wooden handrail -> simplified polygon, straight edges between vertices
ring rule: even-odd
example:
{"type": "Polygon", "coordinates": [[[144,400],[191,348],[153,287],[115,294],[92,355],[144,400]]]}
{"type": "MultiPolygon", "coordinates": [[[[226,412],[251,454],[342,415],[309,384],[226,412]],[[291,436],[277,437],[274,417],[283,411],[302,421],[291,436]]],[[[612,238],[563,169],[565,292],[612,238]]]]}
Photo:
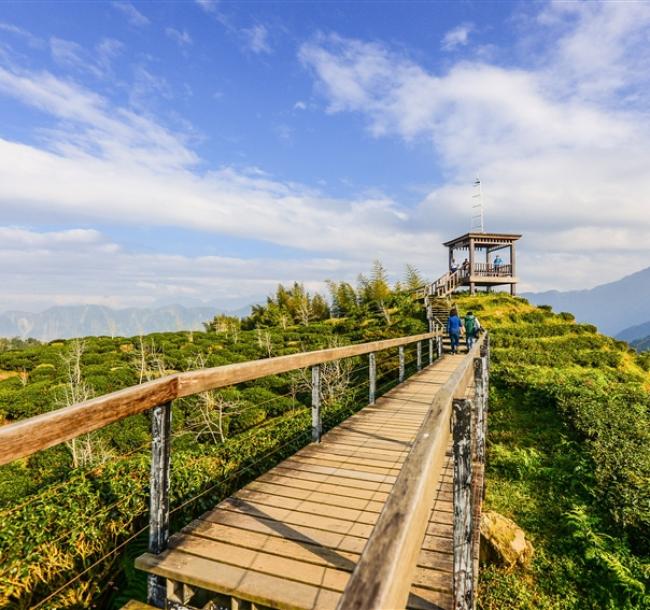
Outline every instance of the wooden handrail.
{"type": "Polygon", "coordinates": [[[175,399],[256,379],[270,375],[283,373],[340,359],[363,355],[387,349],[406,345],[438,336],[439,331],[417,335],[257,360],[171,375],[145,383],[0,427],[0,466],[7,463],[98,429],[129,416],[137,414],[175,399]]]}
{"type": "Polygon", "coordinates": [[[407,601],[435,492],[435,476],[441,471],[450,436],[450,422],[453,398],[461,398],[474,374],[473,363],[486,339],[486,334],[475,345],[445,384],[439,389],[398,477],[336,609],[363,608],[367,610],[383,610],[387,608],[405,608],[407,601]]]}

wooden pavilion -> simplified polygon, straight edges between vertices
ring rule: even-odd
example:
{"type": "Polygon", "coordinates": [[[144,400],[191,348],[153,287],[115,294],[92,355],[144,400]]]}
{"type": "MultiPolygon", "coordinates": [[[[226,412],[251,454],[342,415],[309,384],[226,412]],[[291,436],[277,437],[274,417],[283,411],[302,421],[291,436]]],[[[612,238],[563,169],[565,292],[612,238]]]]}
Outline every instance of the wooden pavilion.
{"type": "Polygon", "coordinates": [[[482,232],[470,232],[442,244],[449,249],[449,274],[459,274],[458,286],[469,286],[471,295],[475,293],[477,285],[489,288],[500,285],[510,285],[510,293],[515,296],[518,280],[516,273],[516,261],[515,242],[521,238],[521,234],[490,233],[482,232]]]}

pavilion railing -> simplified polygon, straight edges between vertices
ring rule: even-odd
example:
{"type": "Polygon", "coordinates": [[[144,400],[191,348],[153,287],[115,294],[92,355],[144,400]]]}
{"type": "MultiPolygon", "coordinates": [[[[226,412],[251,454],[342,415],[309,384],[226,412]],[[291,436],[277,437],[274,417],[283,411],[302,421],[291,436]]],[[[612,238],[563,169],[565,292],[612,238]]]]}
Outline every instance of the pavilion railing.
{"type": "Polygon", "coordinates": [[[512,275],[512,264],[506,264],[498,265],[482,263],[474,263],[474,269],[472,275],[476,276],[491,277],[508,277],[512,275]]]}

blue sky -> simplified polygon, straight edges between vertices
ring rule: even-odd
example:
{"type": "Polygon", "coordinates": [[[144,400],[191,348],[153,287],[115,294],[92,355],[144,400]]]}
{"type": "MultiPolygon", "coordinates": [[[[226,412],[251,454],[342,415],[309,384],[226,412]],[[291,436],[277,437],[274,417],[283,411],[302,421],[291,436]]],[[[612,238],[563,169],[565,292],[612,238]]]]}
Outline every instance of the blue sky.
{"type": "Polygon", "coordinates": [[[90,302],[119,306],[209,302],[227,308],[259,300],[280,281],[300,280],[316,291],[327,278],[352,280],[380,257],[396,280],[410,262],[432,279],[443,271],[446,258],[440,242],[469,229],[473,178],[479,173],[484,186],[487,230],[524,232],[519,260],[523,289],[586,288],[647,266],[650,260],[648,76],[650,72],[650,3],[365,2],[7,2],[0,4],[0,277],[4,287],[0,308],[41,309],[53,304],[90,302]]]}

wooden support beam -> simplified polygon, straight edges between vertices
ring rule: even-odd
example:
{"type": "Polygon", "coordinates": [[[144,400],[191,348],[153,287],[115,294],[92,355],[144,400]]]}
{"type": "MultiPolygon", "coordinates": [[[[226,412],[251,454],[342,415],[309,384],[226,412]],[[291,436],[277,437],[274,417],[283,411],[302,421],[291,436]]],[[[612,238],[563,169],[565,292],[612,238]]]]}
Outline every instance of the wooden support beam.
{"type": "Polygon", "coordinates": [[[453,585],[454,610],[472,610],[474,592],[473,587],[472,543],[473,525],[471,499],[472,467],[471,435],[472,413],[472,402],[466,398],[453,400],[453,443],[454,465],[454,536],[453,540],[454,562],[453,585]]]}
{"type": "Polygon", "coordinates": [[[374,406],[376,399],[376,354],[372,352],[369,356],[369,404],[374,406]]]}
{"type": "MultiPolygon", "coordinates": [[[[169,536],[169,493],[172,403],[168,402],[151,410],[152,450],[150,480],[149,540],[148,545],[149,553],[158,554],[166,549],[169,536]]],[[[147,599],[148,603],[158,608],[164,608],[166,603],[166,580],[162,577],[150,574],[147,579],[147,599]]]]}
{"type": "MultiPolygon", "coordinates": [[[[474,275],[475,263],[475,244],[474,239],[470,237],[469,242],[469,264],[470,274],[469,272],[470,277],[474,275]]],[[[470,282],[470,294],[475,294],[475,284],[470,282]]]]}
{"type": "Polygon", "coordinates": [[[321,409],[321,365],[317,365],[312,367],[311,371],[312,375],[312,442],[320,442],[322,432],[321,409]]]}
{"type": "MultiPolygon", "coordinates": [[[[510,258],[511,272],[511,276],[516,277],[516,260],[515,245],[513,242],[510,246],[510,258]]],[[[516,295],[516,283],[511,283],[511,295],[516,295]]]]}
{"type": "Polygon", "coordinates": [[[399,350],[399,382],[402,383],[405,377],[405,362],[404,347],[400,345],[399,350]]]}
{"type": "Polygon", "coordinates": [[[422,342],[418,341],[416,345],[416,352],[417,356],[416,359],[417,365],[417,369],[419,372],[422,368],[422,342]]]}
{"type": "Polygon", "coordinates": [[[428,342],[429,347],[428,351],[429,357],[429,362],[430,366],[433,363],[434,359],[434,343],[433,339],[429,339],[428,342]]]}

